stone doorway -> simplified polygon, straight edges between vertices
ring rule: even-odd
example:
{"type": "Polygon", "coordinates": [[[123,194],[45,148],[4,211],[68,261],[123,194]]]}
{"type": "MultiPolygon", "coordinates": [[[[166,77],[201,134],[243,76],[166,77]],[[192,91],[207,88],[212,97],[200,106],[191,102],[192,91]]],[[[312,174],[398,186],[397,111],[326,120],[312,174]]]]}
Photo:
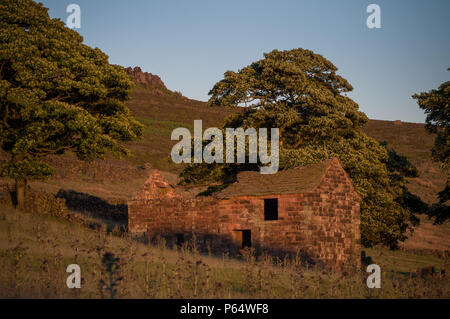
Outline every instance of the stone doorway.
{"type": "Polygon", "coordinates": [[[239,230],[235,230],[233,231],[233,235],[235,242],[239,248],[245,248],[249,247],[249,249],[252,245],[251,236],[251,230],[247,229],[241,229],[239,230]]]}

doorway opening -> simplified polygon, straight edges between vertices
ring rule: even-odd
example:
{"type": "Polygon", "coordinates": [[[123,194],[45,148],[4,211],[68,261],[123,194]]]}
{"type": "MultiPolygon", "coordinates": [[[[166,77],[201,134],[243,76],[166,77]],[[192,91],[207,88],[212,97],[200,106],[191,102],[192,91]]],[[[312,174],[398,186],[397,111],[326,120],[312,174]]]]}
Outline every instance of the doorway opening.
{"type": "Polygon", "coordinates": [[[249,249],[252,245],[251,238],[251,230],[245,229],[247,230],[234,230],[233,233],[237,246],[238,246],[241,248],[245,248],[249,247],[249,249]]]}
{"type": "Polygon", "coordinates": [[[176,242],[177,246],[182,247],[185,242],[184,234],[179,233],[177,234],[176,235],[176,242]]]}

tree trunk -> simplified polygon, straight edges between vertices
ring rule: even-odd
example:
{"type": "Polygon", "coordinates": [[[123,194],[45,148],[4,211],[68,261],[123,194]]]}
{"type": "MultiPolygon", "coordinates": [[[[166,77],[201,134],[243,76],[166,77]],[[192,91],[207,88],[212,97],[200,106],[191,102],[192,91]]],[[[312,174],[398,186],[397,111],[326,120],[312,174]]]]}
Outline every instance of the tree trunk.
{"type": "Polygon", "coordinates": [[[15,181],[16,201],[16,208],[19,209],[24,209],[25,207],[25,200],[26,192],[27,180],[25,179],[16,179],[15,181]]]}

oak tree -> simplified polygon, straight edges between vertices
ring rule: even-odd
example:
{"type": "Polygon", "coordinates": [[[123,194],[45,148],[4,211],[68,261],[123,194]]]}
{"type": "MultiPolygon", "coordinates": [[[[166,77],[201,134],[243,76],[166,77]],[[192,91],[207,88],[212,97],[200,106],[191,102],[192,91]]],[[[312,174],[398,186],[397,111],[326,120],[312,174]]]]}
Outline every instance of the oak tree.
{"type": "MultiPolygon", "coordinates": [[[[347,93],[353,89],[347,80],[337,74],[337,69],[331,62],[320,55],[306,49],[295,49],[286,51],[274,51],[264,54],[264,58],[236,72],[228,70],[221,81],[217,82],[209,93],[211,106],[236,108],[237,111],[225,120],[224,127],[280,128],[280,168],[284,169],[300,165],[310,164],[332,157],[338,157],[352,180],[356,190],[362,198],[361,209],[361,228],[362,242],[366,247],[381,243],[396,248],[399,241],[406,239],[406,230],[411,227],[411,211],[403,205],[401,200],[404,190],[400,182],[393,182],[393,175],[388,169],[389,154],[386,148],[377,141],[363,133],[361,129],[368,120],[367,116],[358,109],[358,104],[348,97],[347,93]]],[[[255,164],[190,164],[180,175],[184,183],[198,183],[208,181],[223,181],[224,185],[241,170],[256,170],[255,164]]]]}
{"type": "Polygon", "coordinates": [[[417,100],[419,107],[425,111],[426,117],[426,129],[430,132],[436,134],[435,142],[432,151],[432,156],[434,160],[440,162],[442,170],[446,173],[447,177],[445,188],[439,194],[439,202],[434,204],[430,210],[430,216],[434,218],[435,223],[439,224],[450,219],[450,178],[449,174],[450,164],[450,81],[446,81],[439,86],[438,89],[434,89],[427,92],[423,92],[419,94],[414,94],[413,98],[417,100]]]}
{"type": "Polygon", "coordinates": [[[124,103],[128,96],[132,84],[122,67],[109,64],[107,55],[97,48],[91,48],[83,43],[83,38],[76,32],[64,26],[63,22],[58,19],[50,19],[46,7],[31,0],[1,0],[0,5],[0,145],[9,157],[1,163],[1,175],[15,179],[18,207],[23,206],[27,181],[47,178],[54,170],[42,160],[51,153],[60,155],[72,150],[80,160],[91,160],[104,157],[109,152],[118,156],[125,155],[128,151],[120,142],[138,139],[143,133],[143,128],[131,115],[124,103]]]}

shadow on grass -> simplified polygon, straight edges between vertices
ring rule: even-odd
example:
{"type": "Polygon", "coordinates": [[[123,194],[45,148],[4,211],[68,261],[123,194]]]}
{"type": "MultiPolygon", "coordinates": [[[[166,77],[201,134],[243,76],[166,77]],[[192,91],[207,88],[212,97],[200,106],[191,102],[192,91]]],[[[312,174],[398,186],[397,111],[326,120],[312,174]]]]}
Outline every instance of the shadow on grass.
{"type": "Polygon", "coordinates": [[[56,195],[57,198],[62,198],[66,200],[66,205],[68,209],[81,213],[90,217],[101,221],[106,224],[109,232],[115,225],[127,227],[128,221],[128,206],[125,204],[111,204],[101,198],[84,193],[73,191],[75,190],[66,190],[60,189],[56,195]]]}
{"type": "Polygon", "coordinates": [[[224,257],[244,261],[251,257],[255,258],[255,260],[261,261],[264,257],[269,256],[273,263],[284,263],[282,262],[296,263],[306,268],[314,268],[323,271],[329,270],[330,267],[315,258],[306,249],[300,249],[296,251],[283,249],[272,249],[258,245],[246,246],[237,245],[234,241],[230,240],[229,236],[209,233],[195,234],[191,232],[182,232],[170,231],[155,235],[151,235],[147,233],[132,234],[132,239],[145,245],[150,245],[156,247],[165,247],[172,250],[181,250],[195,252],[203,256],[209,256],[223,259],[224,257]]]}

